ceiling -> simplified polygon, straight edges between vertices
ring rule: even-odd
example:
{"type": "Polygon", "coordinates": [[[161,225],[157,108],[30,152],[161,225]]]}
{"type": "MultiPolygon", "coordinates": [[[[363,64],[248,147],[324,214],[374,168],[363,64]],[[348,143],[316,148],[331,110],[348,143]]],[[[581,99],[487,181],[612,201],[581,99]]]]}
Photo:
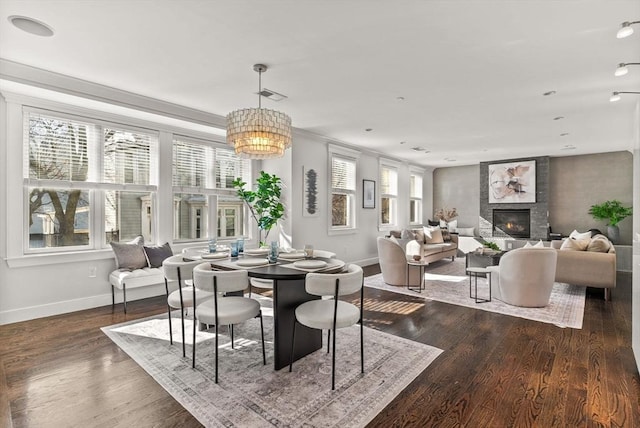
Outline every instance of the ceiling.
{"type": "Polygon", "coordinates": [[[608,102],[612,91],[640,91],[640,66],[630,66],[628,75],[614,78],[614,69],[619,62],[640,62],[640,24],[634,24],[635,34],[622,40],[615,37],[621,22],[640,20],[640,1],[634,0],[501,0],[490,1],[346,0],[338,1],[286,0],[97,1],[87,0],[28,1],[0,0],[0,58],[223,116],[234,109],[257,106],[258,76],[251,67],[258,62],[270,66],[263,76],[263,86],[289,97],[282,101],[263,100],[263,106],[290,114],[294,127],[420,165],[437,167],[474,164],[483,161],[542,155],[562,156],[632,149],[634,134],[634,117],[640,95],[626,94],[616,103],[608,102]],[[55,32],[54,37],[39,37],[19,30],[6,20],[10,15],[28,16],[48,24],[55,32]]]}

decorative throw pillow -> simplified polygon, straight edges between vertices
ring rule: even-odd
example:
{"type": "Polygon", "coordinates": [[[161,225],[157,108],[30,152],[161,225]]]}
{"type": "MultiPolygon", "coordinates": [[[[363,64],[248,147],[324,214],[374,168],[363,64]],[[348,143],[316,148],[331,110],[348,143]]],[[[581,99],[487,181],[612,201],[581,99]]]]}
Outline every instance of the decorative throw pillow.
{"type": "Polygon", "coordinates": [[[173,253],[168,242],[161,246],[143,246],[145,254],[149,267],[156,268],[161,267],[164,260],[169,257],[173,255],[173,253]]]}
{"type": "Polygon", "coordinates": [[[110,243],[115,256],[118,269],[125,270],[131,270],[140,269],[148,266],[143,246],[144,237],[140,236],[127,243],[113,242],[110,243]]]}
{"type": "Polygon", "coordinates": [[[576,231],[578,230],[573,230],[568,237],[573,239],[580,240],[590,239],[592,235],[589,231],[583,233],[576,231]]]}
{"type": "Polygon", "coordinates": [[[441,232],[443,240],[443,242],[448,243],[446,242],[451,242],[451,236],[449,230],[446,228],[441,228],[441,232]]]}
{"type": "Polygon", "coordinates": [[[533,246],[528,240],[523,247],[524,248],[532,248],[533,246]]]}
{"type": "Polygon", "coordinates": [[[535,248],[545,248],[544,244],[542,240],[539,240],[539,241],[531,247],[535,248]]]}
{"type": "Polygon", "coordinates": [[[425,233],[425,242],[428,244],[435,244],[444,243],[442,232],[442,230],[438,227],[433,230],[431,230],[429,239],[428,237],[427,239],[425,233]]]}
{"type": "Polygon", "coordinates": [[[428,220],[428,226],[439,226],[440,224],[441,223],[437,220],[428,220]]]}
{"type": "Polygon", "coordinates": [[[400,246],[400,245],[397,238],[395,236],[391,235],[389,239],[390,241],[399,246],[400,246]]]}
{"type": "Polygon", "coordinates": [[[592,239],[583,239],[581,240],[570,238],[564,240],[560,248],[560,250],[582,251],[586,250],[591,240],[592,239]]]}
{"type": "Polygon", "coordinates": [[[457,232],[458,225],[457,223],[457,219],[456,219],[448,222],[447,225],[448,230],[453,233],[457,232]]]}
{"type": "Polygon", "coordinates": [[[440,231],[440,226],[424,226],[423,229],[425,240],[426,243],[427,241],[427,240],[432,238],[432,233],[436,230],[440,231]]]}
{"type": "Polygon", "coordinates": [[[591,240],[587,247],[587,251],[596,252],[601,252],[605,253],[609,252],[610,248],[611,248],[611,244],[607,237],[601,234],[596,234],[591,240]]]}
{"type": "Polygon", "coordinates": [[[415,239],[415,234],[411,231],[407,229],[403,229],[401,232],[401,234],[400,238],[405,239],[415,239]]]}
{"type": "Polygon", "coordinates": [[[473,237],[474,235],[475,228],[474,227],[470,227],[462,228],[464,227],[461,227],[457,228],[457,233],[461,236],[468,236],[473,237]]]}
{"type": "Polygon", "coordinates": [[[401,238],[401,231],[397,230],[392,230],[388,233],[390,233],[390,236],[397,238],[401,238]]]}
{"type": "Polygon", "coordinates": [[[425,241],[425,235],[423,229],[418,229],[413,231],[414,233],[415,239],[418,243],[423,244],[425,241]]]}

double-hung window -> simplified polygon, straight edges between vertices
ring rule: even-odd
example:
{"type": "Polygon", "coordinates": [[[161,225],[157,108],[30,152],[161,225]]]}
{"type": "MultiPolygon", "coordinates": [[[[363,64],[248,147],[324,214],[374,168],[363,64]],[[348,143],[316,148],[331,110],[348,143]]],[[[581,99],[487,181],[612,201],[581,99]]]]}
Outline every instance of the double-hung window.
{"type": "Polygon", "coordinates": [[[380,167],[380,181],[381,185],[380,206],[380,225],[383,229],[397,225],[398,174],[398,171],[396,166],[381,160],[380,167]]]}
{"type": "Polygon", "coordinates": [[[158,133],[116,124],[34,109],[24,109],[24,182],[27,211],[25,221],[27,252],[50,252],[54,251],[103,248],[111,241],[128,240],[140,234],[152,241],[153,227],[153,198],[156,192],[158,133]]]}
{"type": "Polygon", "coordinates": [[[334,146],[329,146],[329,153],[331,177],[330,189],[331,188],[330,199],[331,210],[330,227],[330,231],[345,231],[355,229],[356,225],[355,215],[356,197],[356,176],[357,158],[358,152],[334,146]]]}
{"type": "Polygon", "coordinates": [[[410,224],[421,224],[422,221],[423,177],[422,173],[416,170],[410,170],[410,196],[409,205],[410,224]]]}
{"type": "Polygon", "coordinates": [[[216,236],[220,238],[231,238],[245,235],[245,220],[243,203],[235,195],[233,180],[239,178],[246,182],[250,182],[250,161],[238,157],[232,150],[216,146],[213,142],[196,141],[181,137],[173,141],[173,207],[174,241],[188,241],[205,239],[209,236],[216,236]]]}

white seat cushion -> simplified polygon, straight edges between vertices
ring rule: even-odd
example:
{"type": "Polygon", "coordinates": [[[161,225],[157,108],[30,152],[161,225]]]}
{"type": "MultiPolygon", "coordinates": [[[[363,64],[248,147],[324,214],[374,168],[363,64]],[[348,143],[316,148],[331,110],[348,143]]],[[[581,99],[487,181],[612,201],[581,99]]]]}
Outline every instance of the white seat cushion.
{"type": "Polygon", "coordinates": [[[256,278],[250,278],[250,282],[252,286],[259,288],[265,288],[272,289],[273,287],[273,282],[272,280],[256,278]]]}
{"type": "MultiPolygon", "coordinates": [[[[182,287],[183,307],[193,307],[193,287],[182,287]]],[[[176,290],[169,294],[168,300],[168,305],[174,308],[181,308],[179,290],[176,290]]],[[[200,290],[196,290],[196,298],[198,305],[205,300],[213,297],[213,293],[208,292],[200,290]]]]}
{"type": "MultiPolygon", "coordinates": [[[[257,316],[260,311],[260,305],[258,301],[250,298],[232,296],[228,297],[218,297],[218,320],[220,325],[235,324],[248,320],[257,316]]],[[[210,299],[196,305],[196,317],[201,323],[215,325],[215,320],[214,299],[210,299]]]]}
{"type": "MultiPolygon", "coordinates": [[[[335,300],[314,300],[302,304],[296,308],[295,314],[298,321],[302,324],[309,327],[317,329],[333,329],[333,319],[335,300]]],[[[360,312],[357,306],[343,301],[338,301],[336,321],[336,328],[341,328],[348,327],[358,322],[360,318],[360,312]]]]}
{"type": "Polygon", "coordinates": [[[116,270],[112,272],[109,277],[109,282],[115,287],[121,289],[123,288],[123,284],[125,284],[127,289],[158,284],[164,284],[164,274],[162,268],[150,268],[146,267],[141,269],[137,269],[132,271],[126,271],[116,270]]]}

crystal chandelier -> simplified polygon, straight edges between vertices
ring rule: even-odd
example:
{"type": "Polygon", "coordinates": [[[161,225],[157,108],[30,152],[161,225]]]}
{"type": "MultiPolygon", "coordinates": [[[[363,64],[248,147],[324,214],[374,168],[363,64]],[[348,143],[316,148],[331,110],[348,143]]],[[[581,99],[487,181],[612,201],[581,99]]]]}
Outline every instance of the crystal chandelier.
{"type": "Polygon", "coordinates": [[[291,146],[291,118],[284,113],[268,109],[262,109],[261,104],[262,93],[261,82],[261,74],[267,70],[267,66],[262,64],[256,64],[252,67],[259,75],[259,88],[258,92],[259,102],[258,108],[249,108],[236,110],[227,115],[227,143],[234,148],[237,155],[244,158],[261,159],[282,157],[285,150],[291,146]]]}

